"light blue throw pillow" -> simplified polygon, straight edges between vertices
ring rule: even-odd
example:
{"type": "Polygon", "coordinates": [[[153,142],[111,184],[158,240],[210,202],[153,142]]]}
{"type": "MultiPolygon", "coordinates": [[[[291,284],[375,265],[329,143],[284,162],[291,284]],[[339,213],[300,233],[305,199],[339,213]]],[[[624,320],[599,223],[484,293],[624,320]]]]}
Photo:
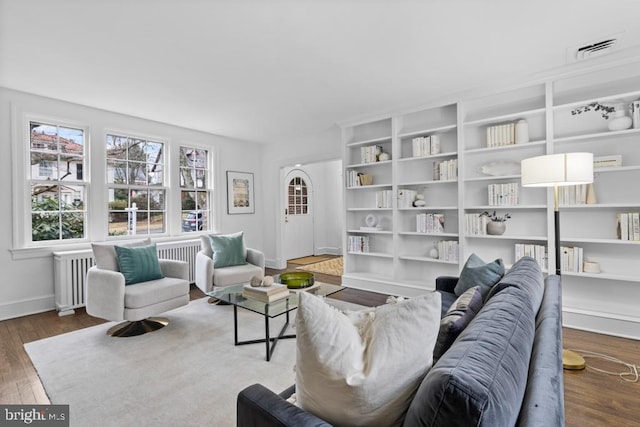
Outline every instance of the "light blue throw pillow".
{"type": "Polygon", "coordinates": [[[459,296],[472,287],[479,286],[484,299],[491,289],[503,276],[505,272],[503,260],[499,259],[489,263],[485,263],[482,259],[475,254],[471,254],[461,271],[459,279],[454,289],[454,293],[459,296]]]}
{"type": "Polygon", "coordinates": [[[235,234],[223,235],[211,235],[209,236],[211,243],[213,254],[214,268],[218,268],[237,265],[242,265],[246,264],[246,253],[243,240],[243,232],[233,233],[235,234]]]}
{"type": "Polygon", "coordinates": [[[164,277],[161,271],[155,243],[149,246],[131,247],[115,246],[120,272],[125,276],[125,285],[131,285],[137,283],[163,278],[164,277]]]}

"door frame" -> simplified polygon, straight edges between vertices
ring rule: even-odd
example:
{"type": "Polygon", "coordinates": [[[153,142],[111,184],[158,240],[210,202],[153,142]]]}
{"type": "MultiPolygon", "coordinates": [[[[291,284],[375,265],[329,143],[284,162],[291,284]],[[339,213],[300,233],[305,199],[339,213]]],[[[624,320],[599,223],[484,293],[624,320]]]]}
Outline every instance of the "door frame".
{"type": "Polygon", "coordinates": [[[305,180],[307,184],[308,192],[311,202],[310,209],[310,213],[312,221],[312,240],[313,254],[315,254],[315,201],[314,184],[309,174],[300,166],[284,166],[280,168],[280,200],[278,209],[279,211],[279,222],[281,230],[280,235],[282,261],[286,267],[287,258],[285,246],[286,244],[286,226],[284,210],[286,206],[288,206],[287,200],[288,195],[284,188],[289,186],[288,185],[287,177],[294,172],[297,171],[305,180]]]}

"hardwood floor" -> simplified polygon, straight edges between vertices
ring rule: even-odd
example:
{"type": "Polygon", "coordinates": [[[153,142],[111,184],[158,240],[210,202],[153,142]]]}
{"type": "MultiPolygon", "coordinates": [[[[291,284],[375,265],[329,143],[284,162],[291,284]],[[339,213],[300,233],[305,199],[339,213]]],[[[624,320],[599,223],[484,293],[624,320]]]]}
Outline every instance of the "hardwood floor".
{"type": "MultiPolygon", "coordinates": [[[[103,323],[102,320],[87,315],[84,309],[78,309],[74,315],[59,317],[55,311],[1,321],[0,326],[0,404],[47,404],[49,401],[37,374],[23,347],[24,343],[103,323]]],[[[640,406],[637,402],[640,391],[640,383],[628,383],[618,377],[587,369],[580,371],[564,371],[566,425],[571,427],[640,426],[640,406]]],[[[564,347],[592,351],[615,357],[629,363],[640,365],[640,341],[625,339],[565,328],[563,332],[564,347]]],[[[386,295],[352,289],[346,289],[332,297],[367,306],[376,306],[385,303],[386,295]]],[[[623,372],[625,366],[588,358],[587,363],[591,366],[610,371],[623,372]]],[[[317,280],[340,285],[341,277],[316,274],[317,280]]],[[[205,295],[192,284],[191,299],[201,298],[205,295]]],[[[267,269],[266,274],[275,274],[296,268],[291,264],[287,270],[277,270],[267,269]]]]}

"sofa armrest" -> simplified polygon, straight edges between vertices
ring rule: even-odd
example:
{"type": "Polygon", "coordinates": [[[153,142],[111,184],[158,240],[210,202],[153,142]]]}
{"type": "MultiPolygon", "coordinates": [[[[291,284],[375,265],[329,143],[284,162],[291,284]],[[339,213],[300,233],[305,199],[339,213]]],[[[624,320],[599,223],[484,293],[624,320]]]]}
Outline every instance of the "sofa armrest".
{"type": "Polygon", "coordinates": [[[189,271],[187,262],[178,260],[160,259],[159,262],[162,273],[165,277],[179,278],[185,280],[189,281],[189,271]]]}
{"type": "Polygon", "coordinates": [[[454,293],[454,289],[457,283],[459,278],[455,276],[440,276],[436,278],[436,290],[452,293],[454,293]]]}
{"type": "Polygon", "coordinates": [[[97,266],[93,266],[88,270],[86,280],[87,293],[86,304],[86,312],[92,316],[114,321],[119,321],[124,320],[124,307],[125,279],[123,273],[98,268],[97,266]]]}
{"type": "Polygon", "coordinates": [[[202,251],[199,251],[196,255],[195,282],[196,286],[206,293],[213,291],[213,283],[214,263],[212,258],[207,255],[202,251]]]}
{"type": "Polygon", "coordinates": [[[237,427],[281,427],[285,426],[300,427],[330,427],[332,426],[319,418],[288,402],[284,398],[279,395],[274,393],[260,384],[255,384],[244,389],[238,394],[237,403],[237,427]]]}
{"type": "Polygon", "coordinates": [[[258,250],[250,248],[247,248],[247,261],[252,264],[261,268],[264,270],[265,266],[265,258],[264,253],[258,250]]]}

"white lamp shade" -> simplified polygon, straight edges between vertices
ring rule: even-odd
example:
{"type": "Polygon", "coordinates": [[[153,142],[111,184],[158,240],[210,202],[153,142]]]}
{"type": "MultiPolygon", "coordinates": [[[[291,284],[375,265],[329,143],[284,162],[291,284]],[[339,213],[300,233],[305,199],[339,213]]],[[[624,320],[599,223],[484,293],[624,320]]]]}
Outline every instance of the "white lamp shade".
{"type": "Polygon", "coordinates": [[[562,186],[593,183],[593,153],[562,153],[556,154],[533,157],[521,161],[521,180],[522,186],[529,187],[541,187],[562,186]]]}

